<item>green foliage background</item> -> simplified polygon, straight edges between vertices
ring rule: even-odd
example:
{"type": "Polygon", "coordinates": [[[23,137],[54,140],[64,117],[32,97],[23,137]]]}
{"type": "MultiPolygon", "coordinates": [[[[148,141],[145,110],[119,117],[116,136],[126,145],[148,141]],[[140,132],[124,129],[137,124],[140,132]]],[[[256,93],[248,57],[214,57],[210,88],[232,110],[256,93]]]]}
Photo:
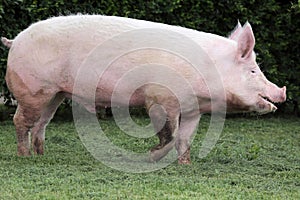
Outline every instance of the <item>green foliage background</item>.
{"type": "MultiPolygon", "coordinates": [[[[0,0],[0,35],[10,38],[14,38],[19,32],[27,27],[32,23],[41,20],[46,19],[53,16],[75,14],[80,13],[111,15],[116,15],[159,22],[176,25],[213,33],[225,36],[233,29],[236,24],[238,19],[242,22],[250,21],[256,37],[256,51],[261,68],[270,80],[281,86],[286,85],[288,89],[288,98],[295,106],[300,99],[300,0],[295,0],[291,1],[275,0],[260,1],[258,0],[134,0],[125,0],[121,1],[113,0],[59,0],[55,1],[37,0],[0,0]]],[[[0,83],[1,93],[8,97],[9,93],[6,87],[4,78],[6,69],[6,61],[8,50],[2,45],[0,48],[0,83]]]]}

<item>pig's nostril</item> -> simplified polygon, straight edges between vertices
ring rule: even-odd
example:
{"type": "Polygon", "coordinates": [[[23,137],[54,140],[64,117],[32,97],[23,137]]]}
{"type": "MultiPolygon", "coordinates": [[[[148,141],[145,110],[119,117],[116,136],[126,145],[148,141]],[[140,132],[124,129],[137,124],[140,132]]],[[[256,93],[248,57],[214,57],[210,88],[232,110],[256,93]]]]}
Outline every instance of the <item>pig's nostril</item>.
{"type": "Polygon", "coordinates": [[[286,86],[284,86],[283,89],[283,93],[282,100],[285,101],[286,99],[286,86]]]}

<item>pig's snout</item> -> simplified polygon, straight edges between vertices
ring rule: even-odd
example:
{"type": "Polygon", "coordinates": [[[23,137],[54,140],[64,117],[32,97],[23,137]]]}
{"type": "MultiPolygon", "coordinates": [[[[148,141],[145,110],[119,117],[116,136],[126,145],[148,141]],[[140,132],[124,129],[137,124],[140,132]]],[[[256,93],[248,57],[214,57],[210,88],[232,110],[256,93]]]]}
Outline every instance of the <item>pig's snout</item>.
{"type": "Polygon", "coordinates": [[[285,86],[281,88],[279,94],[276,96],[274,100],[276,100],[273,102],[277,103],[280,103],[285,101],[286,99],[286,86],[285,86]]]}
{"type": "Polygon", "coordinates": [[[275,85],[273,83],[273,89],[270,89],[270,95],[268,96],[263,97],[264,100],[262,101],[265,103],[260,104],[262,110],[267,104],[269,107],[268,112],[274,112],[278,109],[277,108],[273,103],[280,103],[285,101],[286,99],[286,87],[279,88],[275,85]]]}
{"type": "Polygon", "coordinates": [[[270,94],[265,96],[272,102],[275,103],[281,103],[285,101],[286,99],[286,86],[282,87],[283,88],[278,88],[278,87],[274,85],[275,87],[270,88],[269,93],[270,94]]]}

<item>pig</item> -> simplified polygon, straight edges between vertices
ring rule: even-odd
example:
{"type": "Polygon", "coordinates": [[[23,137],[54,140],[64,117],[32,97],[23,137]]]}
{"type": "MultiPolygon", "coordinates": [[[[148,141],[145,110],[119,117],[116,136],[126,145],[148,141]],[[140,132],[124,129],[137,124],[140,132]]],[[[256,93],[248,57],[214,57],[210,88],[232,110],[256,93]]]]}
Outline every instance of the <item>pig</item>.
{"type": "MultiPolygon", "coordinates": [[[[189,95],[184,88],[177,87],[182,93],[180,103],[172,91],[160,85],[148,83],[137,89],[133,94],[129,102],[131,106],[143,106],[147,109],[160,143],[150,150],[150,160],[155,162],[161,159],[175,146],[180,164],[190,164],[190,141],[195,128],[199,122],[199,116],[204,113],[217,112],[222,106],[212,106],[212,102],[219,102],[226,107],[226,112],[257,112],[262,114],[273,112],[277,109],[273,103],[284,102],[286,98],[286,86],[280,88],[271,82],[264,76],[256,62],[256,56],[254,52],[255,40],[251,25],[247,22],[243,27],[239,22],[229,37],[225,37],[181,27],[134,19],[112,16],[90,15],[76,15],[55,17],[35,23],[20,33],[12,40],[2,37],[2,43],[10,48],[7,63],[6,82],[8,87],[18,102],[17,109],[13,119],[16,128],[17,144],[17,154],[22,157],[31,155],[29,133],[31,133],[31,141],[34,154],[44,154],[45,128],[52,118],[58,107],[65,98],[70,98],[86,107],[90,112],[95,112],[95,108],[86,102],[93,100],[89,93],[89,80],[81,83],[82,91],[74,90],[76,75],[81,65],[92,50],[110,38],[129,31],[150,28],[172,31],[183,35],[189,38],[202,48],[207,58],[211,59],[214,66],[204,63],[201,69],[206,70],[215,67],[220,73],[221,79],[225,93],[225,98],[219,98],[217,94],[210,94],[205,81],[214,82],[197,74],[186,62],[160,52],[149,50],[141,51],[132,56],[125,56],[102,74],[96,89],[95,105],[99,107],[110,107],[114,87],[123,74],[131,70],[138,64],[160,62],[171,67],[176,73],[185,77],[190,82],[197,100],[197,106],[192,106],[189,95]],[[161,118],[161,109],[153,109],[157,105],[162,106],[166,117],[164,124],[158,129],[161,118]],[[188,109],[180,109],[181,106],[188,109]]],[[[113,105],[126,105],[121,96],[129,96],[126,83],[120,91],[120,96],[113,105]]],[[[145,66],[147,73],[143,73],[144,78],[148,80],[152,72],[145,66]]],[[[128,38],[128,44],[136,42],[134,38],[128,38]]],[[[156,71],[154,76],[165,76],[156,71]]],[[[106,51],[115,51],[113,46],[106,51]]],[[[135,81],[134,77],[131,81],[135,81]]]]}

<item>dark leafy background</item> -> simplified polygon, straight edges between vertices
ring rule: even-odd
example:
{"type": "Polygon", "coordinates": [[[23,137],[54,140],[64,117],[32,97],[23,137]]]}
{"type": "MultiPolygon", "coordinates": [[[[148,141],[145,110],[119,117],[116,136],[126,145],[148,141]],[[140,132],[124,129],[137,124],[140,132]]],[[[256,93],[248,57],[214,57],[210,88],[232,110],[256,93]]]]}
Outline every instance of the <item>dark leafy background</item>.
{"type": "MultiPolygon", "coordinates": [[[[59,0],[55,1],[37,0],[0,0],[0,35],[10,38],[14,38],[19,32],[27,27],[34,22],[48,18],[53,16],[75,14],[79,13],[86,14],[97,14],[122,16],[153,21],[182,26],[225,36],[231,31],[239,20],[243,22],[250,21],[256,37],[256,51],[261,68],[270,80],[281,86],[286,85],[288,89],[288,102],[281,106],[281,111],[289,112],[297,108],[297,104],[300,100],[300,1],[295,0],[291,1],[275,0],[262,1],[254,0],[166,0],[125,0],[121,1],[109,0],[59,0]]],[[[8,51],[4,46],[0,46],[0,82],[1,94],[8,98],[10,94],[7,89],[4,78],[6,69],[6,60],[8,51]]]]}

